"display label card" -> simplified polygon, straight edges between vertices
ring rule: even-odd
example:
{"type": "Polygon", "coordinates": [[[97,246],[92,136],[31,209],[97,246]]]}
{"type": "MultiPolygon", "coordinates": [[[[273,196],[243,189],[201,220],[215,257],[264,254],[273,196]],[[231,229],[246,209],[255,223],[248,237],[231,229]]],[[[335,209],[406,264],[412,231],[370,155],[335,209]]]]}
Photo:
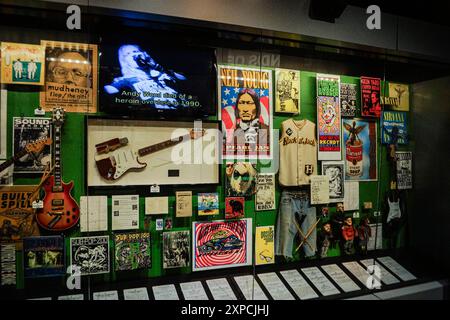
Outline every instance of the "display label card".
{"type": "Polygon", "coordinates": [[[179,300],[178,294],[174,285],[172,284],[167,284],[169,285],[164,285],[156,286],[152,287],[152,289],[155,300],[179,300]]]}
{"type": "Polygon", "coordinates": [[[242,276],[234,277],[234,279],[244,296],[246,300],[268,300],[267,296],[264,293],[260,287],[258,283],[254,278],[253,275],[244,275],[246,276],[242,276]]]}
{"type": "Polygon", "coordinates": [[[327,296],[337,294],[341,293],[340,292],[325,276],[317,267],[311,267],[307,268],[300,269],[305,275],[313,284],[319,291],[323,296],[327,296]]]}
{"type": "Polygon", "coordinates": [[[124,296],[124,300],[149,300],[148,291],[147,293],[147,288],[143,287],[139,288],[125,289],[123,291],[124,296]]]}
{"type": "Polygon", "coordinates": [[[206,280],[206,282],[212,295],[215,301],[216,300],[237,300],[237,299],[226,278],[222,278],[218,279],[206,280]]]}
{"type": "Polygon", "coordinates": [[[32,206],[33,209],[41,209],[45,206],[44,205],[42,200],[37,200],[39,201],[33,201],[32,206]]]}
{"type": "Polygon", "coordinates": [[[330,202],[329,183],[329,177],[324,175],[324,176],[317,175],[315,176],[310,176],[311,182],[310,189],[311,187],[311,204],[327,204],[330,202]]]}
{"type": "Polygon", "coordinates": [[[150,192],[153,193],[159,193],[160,191],[160,186],[158,185],[152,185],[150,189],[150,192]]]}
{"type": "Polygon", "coordinates": [[[201,282],[199,281],[195,281],[193,282],[188,282],[180,283],[180,286],[185,300],[209,300],[207,295],[201,282]]]}
{"type": "Polygon", "coordinates": [[[370,289],[372,289],[371,285],[369,282],[370,278],[369,280],[370,275],[367,269],[363,268],[358,262],[354,261],[350,262],[346,262],[341,264],[350,272],[365,286],[370,289]]]}
{"type": "Polygon", "coordinates": [[[397,262],[391,257],[387,256],[385,257],[378,258],[376,259],[380,262],[388,269],[402,280],[404,281],[408,281],[417,279],[417,278],[397,262]]]}
{"type": "Polygon", "coordinates": [[[383,244],[382,242],[383,238],[382,233],[382,223],[377,223],[379,224],[369,224],[369,225],[371,229],[371,235],[368,239],[367,248],[368,250],[381,249],[383,248],[383,244]]]}
{"type": "Polygon", "coordinates": [[[293,269],[295,270],[290,270],[280,271],[280,273],[288,284],[293,289],[296,294],[301,300],[305,300],[319,297],[314,290],[297,270],[293,269]]]}
{"type": "Polygon", "coordinates": [[[151,215],[168,214],[169,212],[169,207],[168,203],[169,201],[168,197],[146,197],[145,200],[145,214],[147,215],[151,215]]]}
{"type": "Polygon", "coordinates": [[[176,194],[176,217],[191,217],[192,215],[192,191],[177,191],[176,194]]]}
{"type": "Polygon", "coordinates": [[[111,290],[113,291],[109,291],[97,292],[93,293],[93,300],[119,300],[118,293],[118,291],[116,290],[111,290]]]}
{"type": "Polygon", "coordinates": [[[80,196],[80,224],[81,232],[85,232],[108,231],[108,217],[107,196],[80,196]]]}
{"type": "Polygon", "coordinates": [[[118,196],[116,195],[112,197],[112,230],[139,229],[139,195],[122,195],[118,196]]]}
{"type": "Polygon", "coordinates": [[[360,264],[361,262],[366,268],[370,266],[374,266],[374,265],[378,267],[380,271],[380,279],[384,284],[388,285],[393,284],[401,282],[388,271],[378,262],[373,259],[366,259],[364,260],[360,260],[360,264]]]}
{"type": "Polygon", "coordinates": [[[34,115],[39,116],[45,116],[45,110],[41,108],[40,110],[40,108],[36,108],[34,111],[34,115]]]}
{"type": "Polygon", "coordinates": [[[84,300],[84,294],[75,294],[73,295],[68,295],[60,296],[59,295],[58,300],[84,300]]]}
{"type": "Polygon", "coordinates": [[[274,300],[295,300],[295,299],[283,283],[275,272],[268,273],[258,274],[258,277],[261,281],[274,300]]]}
{"type": "Polygon", "coordinates": [[[358,290],[361,288],[357,285],[355,283],[339,266],[335,264],[330,265],[321,266],[321,267],[333,280],[344,292],[350,292],[358,290]]]}
{"type": "Polygon", "coordinates": [[[26,300],[52,300],[52,297],[43,297],[39,298],[32,298],[26,300]]]}

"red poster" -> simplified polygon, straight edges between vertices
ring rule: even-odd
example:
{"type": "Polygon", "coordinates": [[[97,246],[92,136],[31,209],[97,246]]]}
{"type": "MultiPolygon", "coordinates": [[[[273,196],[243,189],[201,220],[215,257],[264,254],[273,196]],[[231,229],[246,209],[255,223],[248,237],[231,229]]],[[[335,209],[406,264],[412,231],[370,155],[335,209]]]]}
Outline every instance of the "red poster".
{"type": "Polygon", "coordinates": [[[369,117],[375,117],[379,118],[381,113],[381,103],[380,99],[381,85],[381,78],[360,77],[361,85],[361,98],[362,104],[361,115],[369,117]]]}

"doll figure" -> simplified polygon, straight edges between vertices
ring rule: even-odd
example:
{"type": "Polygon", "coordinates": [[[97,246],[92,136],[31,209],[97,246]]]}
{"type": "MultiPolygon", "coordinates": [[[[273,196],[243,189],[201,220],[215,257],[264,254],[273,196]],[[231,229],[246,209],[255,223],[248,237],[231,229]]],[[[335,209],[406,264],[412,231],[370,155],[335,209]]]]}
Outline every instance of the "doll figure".
{"type": "Polygon", "coordinates": [[[333,232],[332,231],[330,222],[326,222],[322,227],[322,230],[319,236],[319,238],[320,244],[319,242],[320,250],[320,258],[326,258],[328,253],[328,250],[331,245],[334,238],[333,232]]]}
{"type": "Polygon", "coordinates": [[[365,217],[367,218],[362,219],[359,226],[358,231],[358,248],[360,253],[362,254],[366,254],[367,252],[367,248],[369,237],[371,237],[371,229],[369,223],[370,223],[369,218],[365,217]]]}
{"type": "Polygon", "coordinates": [[[332,220],[332,229],[334,233],[333,235],[335,240],[339,240],[341,237],[341,232],[342,228],[344,225],[345,216],[343,203],[337,203],[336,212],[333,217],[332,220]]]}
{"type": "Polygon", "coordinates": [[[354,252],[354,238],[358,236],[358,232],[354,226],[353,227],[353,222],[351,217],[347,217],[344,221],[344,224],[342,228],[343,248],[344,253],[347,255],[353,254],[354,252]]]}

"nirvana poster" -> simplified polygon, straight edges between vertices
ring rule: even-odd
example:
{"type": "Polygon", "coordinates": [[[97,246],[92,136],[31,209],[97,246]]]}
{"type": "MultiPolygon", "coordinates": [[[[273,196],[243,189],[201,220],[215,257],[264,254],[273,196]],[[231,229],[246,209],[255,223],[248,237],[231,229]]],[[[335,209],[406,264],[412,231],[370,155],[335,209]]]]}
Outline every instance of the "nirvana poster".
{"type": "Polygon", "coordinates": [[[364,117],[374,117],[379,118],[381,114],[381,102],[380,98],[381,88],[381,78],[360,77],[361,89],[361,104],[362,102],[361,115],[364,117]]]}
{"type": "MultiPolygon", "coordinates": [[[[40,139],[45,139],[51,136],[51,118],[23,117],[13,117],[13,153],[16,154],[24,149],[28,144],[40,139]]],[[[30,153],[17,160],[14,166],[14,172],[19,172],[36,173],[43,172],[46,167],[47,163],[51,161],[51,150],[50,145],[45,145],[41,152],[32,154],[30,153]]]]}
{"type": "Polygon", "coordinates": [[[65,259],[64,240],[63,236],[44,236],[40,237],[28,237],[23,239],[24,269],[24,274],[25,278],[47,277],[52,276],[60,276],[66,273],[64,262],[65,259]]]}
{"type": "Polygon", "coordinates": [[[81,275],[91,275],[96,274],[109,273],[110,269],[109,267],[110,263],[109,248],[109,236],[94,236],[92,237],[78,237],[70,239],[70,260],[72,265],[80,267],[81,275]]]}
{"type": "Polygon", "coordinates": [[[408,132],[406,114],[405,112],[388,111],[384,111],[382,115],[382,125],[381,123],[382,130],[382,144],[389,144],[393,143],[400,144],[408,144],[408,132]]]}
{"type": "Polygon", "coordinates": [[[45,55],[43,46],[18,43],[13,43],[1,42],[1,82],[5,84],[16,84],[39,85],[44,85],[44,79],[45,55]]]}
{"type": "Polygon", "coordinates": [[[255,204],[255,211],[274,210],[275,208],[275,174],[258,174],[257,177],[256,189],[255,204]]]}
{"type": "Polygon", "coordinates": [[[276,91],[275,98],[275,112],[281,113],[300,114],[300,71],[287,69],[276,68],[275,71],[276,91]]]}
{"type": "Polygon", "coordinates": [[[356,96],[356,84],[341,83],[340,89],[341,109],[341,116],[344,117],[355,117],[356,115],[356,110],[357,106],[356,105],[357,101],[356,96]]]}
{"type": "Polygon", "coordinates": [[[206,222],[193,222],[193,262],[192,271],[198,271],[207,270],[230,267],[246,266],[252,264],[252,219],[243,219],[241,220],[233,220],[206,222]]]}
{"type": "Polygon", "coordinates": [[[0,286],[16,285],[16,244],[13,242],[2,242],[0,245],[0,286]]]}
{"type": "Polygon", "coordinates": [[[341,160],[341,117],[339,97],[340,97],[340,77],[333,75],[317,74],[317,110],[318,124],[317,128],[318,132],[318,160],[341,160]]]}
{"type": "Polygon", "coordinates": [[[118,233],[114,235],[115,255],[115,271],[133,270],[151,267],[151,244],[150,233],[146,232],[134,232],[132,233],[118,233]]]}
{"type": "Polygon", "coordinates": [[[344,202],[344,186],[345,176],[344,161],[323,161],[322,164],[322,174],[328,176],[329,180],[329,203],[340,202],[344,202]]]}
{"type": "Polygon", "coordinates": [[[247,162],[240,162],[234,163],[226,162],[226,196],[236,196],[251,197],[256,191],[256,177],[257,175],[256,164],[251,163],[247,162]]]}
{"type": "Polygon", "coordinates": [[[219,86],[218,90],[219,116],[222,121],[222,131],[224,132],[223,159],[236,159],[240,158],[251,159],[271,159],[273,146],[271,137],[272,127],[272,71],[267,69],[257,69],[227,66],[219,66],[219,86]]]}
{"type": "Polygon", "coordinates": [[[359,119],[348,120],[344,118],[343,123],[344,130],[343,139],[345,143],[345,180],[362,181],[370,181],[377,180],[377,126],[375,121],[359,119]]]}
{"type": "Polygon", "coordinates": [[[44,90],[40,94],[40,105],[46,111],[51,111],[54,106],[63,107],[66,112],[95,113],[97,110],[97,58],[98,54],[97,49],[97,45],[89,44],[52,41],[42,40],[41,44],[45,49],[45,57],[46,61],[44,90]]]}
{"type": "Polygon", "coordinates": [[[25,237],[36,236],[40,234],[35,218],[35,209],[32,208],[33,199],[31,197],[37,186],[0,186],[0,241],[19,240],[25,237]]]}
{"type": "Polygon", "coordinates": [[[190,265],[190,231],[175,231],[171,232],[163,232],[163,269],[186,267],[190,265]]]}
{"type": "Polygon", "coordinates": [[[244,218],[245,212],[245,198],[243,197],[226,197],[225,200],[225,219],[235,219],[244,218]]]}
{"type": "Polygon", "coordinates": [[[274,251],[274,226],[265,226],[261,227],[256,227],[255,244],[255,264],[258,265],[267,264],[271,264],[275,262],[274,251]]]}
{"type": "Polygon", "coordinates": [[[199,193],[198,196],[198,213],[200,216],[205,215],[214,215],[219,214],[219,197],[218,193],[199,193]]]}
{"type": "Polygon", "coordinates": [[[406,152],[396,151],[397,177],[397,188],[400,190],[408,189],[412,189],[412,152],[406,152]]]}
{"type": "Polygon", "coordinates": [[[391,106],[392,110],[397,111],[409,111],[409,86],[405,84],[391,83],[389,83],[389,100],[393,100],[391,99],[394,98],[393,103],[391,103],[391,106]]]}

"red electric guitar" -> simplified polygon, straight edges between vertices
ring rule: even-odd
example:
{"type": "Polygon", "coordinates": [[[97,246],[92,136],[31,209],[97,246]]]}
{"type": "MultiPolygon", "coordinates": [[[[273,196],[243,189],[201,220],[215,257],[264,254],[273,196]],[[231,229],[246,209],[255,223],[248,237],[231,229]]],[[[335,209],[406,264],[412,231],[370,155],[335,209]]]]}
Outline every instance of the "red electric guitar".
{"type": "Polygon", "coordinates": [[[73,181],[67,184],[62,182],[61,173],[61,130],[64,119],[64,110],[61,108],[55,108],[53,112],[54,150],[53,156],[54,164],[54,174],[47,179],[43,185],[45,196],[43,200],[43,208],[38,210],[36,217],[38,224],[44,229],[52,231],[61,231],[66,230],[76,225],[79,220],[80,213],[79,206],[71,195],[71,191],[73,187],[73,181]]]}

